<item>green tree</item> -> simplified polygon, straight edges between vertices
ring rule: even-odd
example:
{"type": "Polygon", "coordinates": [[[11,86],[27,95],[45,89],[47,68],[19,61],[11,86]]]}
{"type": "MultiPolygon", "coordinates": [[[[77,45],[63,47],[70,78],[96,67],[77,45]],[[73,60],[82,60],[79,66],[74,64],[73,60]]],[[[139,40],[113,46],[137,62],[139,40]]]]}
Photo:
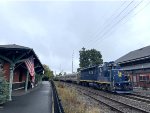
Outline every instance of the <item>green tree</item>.
{"type": "Polygon", "coordinates": [[[80,58],[79,59],[80,64],[79,64],[81,68],[84,67],[86,67],[90,65],[88,54],[89,54],[83,46],[82,50],[79,51],[80,58]]]}
{"type": "Polygon", "coordinates": [[[48,79],[49,80],[53,78],[54,76],[53,71],[48,67],[50,66],[48,66],[44,64],[43,63],[44,71],[44,77],[43,78],[47,80],[48,79]]]}
{"type": "Polygon", "coordinates": [[[79,63],[81,69],[82,68],[91,66],[98,65],[103,63],[102,56],[99,50],[98,52],[96,49],[86,50],[83,46],[82,50],[79,51],[80,59],[79,57],[80,65],[79,63]]]}

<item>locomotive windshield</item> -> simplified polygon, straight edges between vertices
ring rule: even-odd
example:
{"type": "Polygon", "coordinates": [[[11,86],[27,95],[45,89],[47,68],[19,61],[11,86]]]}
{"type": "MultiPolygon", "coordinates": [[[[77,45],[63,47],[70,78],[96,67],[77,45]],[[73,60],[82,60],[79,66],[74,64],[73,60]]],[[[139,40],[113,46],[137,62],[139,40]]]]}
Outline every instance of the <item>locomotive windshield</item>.
{"type": "Polygon", "coordinates": [[[129,76],[125,76],[125,81],[129,81],[129,79],[130,81],[129,76]]]}
{"type": "Polygon", "coordinates": [[[118,70],[120,69],[116,70],[113,70],[114,77],[115,76],[122,77],[124,75],[124,71],[122,70],[118,70]]]}
{"type": "Polygon", "coordinates": [[[114,81],[117,82],[125,81],[129,81],[129,77],[127,76],[123,70],[113,70],[114,81]]]}

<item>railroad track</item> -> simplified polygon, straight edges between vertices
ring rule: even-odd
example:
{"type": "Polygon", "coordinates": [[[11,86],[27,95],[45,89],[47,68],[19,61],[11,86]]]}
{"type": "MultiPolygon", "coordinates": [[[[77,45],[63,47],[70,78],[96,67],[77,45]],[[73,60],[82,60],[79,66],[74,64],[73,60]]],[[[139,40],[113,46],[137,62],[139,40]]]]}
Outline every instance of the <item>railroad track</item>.
{"type": "MultiPolygon", "coordinates": [[[[108,101],[106,104],[106,100],[102,99],[104,100],[100,99],[98,99],[95,94],[94,96],[92,93],[92,95],[86,92],[85,93],[83,89],[78,89],[80,88],[76,89],[79,93],[84,95],[94,100],[95,101],[108,107],[110,110],[115,111],[115,113],[125,113],[123,112],[122,111],[122,110],[118,108],[115,107],[117,106],[112,106],[111,103],[110,105],[108,101]]],[[[71,87],[70,84],[67,84],[68,87],[71,87]]],[[[72,87],[79,87],[75,85],[75,86],[72,87]]],[[[116,105],[116,104],[115,103],[115,105],[116,105]]]]}
{"type": "Polygon", "coordinates": [[[134,93],[131,95],[137,96],[142,98],[149,99],[150,101],[150,96],[146,96],[139,94],[134,93]]]}
{"type": "Polygon", "coordinates": [[[150,113],[150,109],[147,108],[150,107],[150,106],[146,106],[141,103],[140,107],[139,105],[132,104],[132,100],[135,103],[137,100],[140,105],[140,102],[145,102],[147,105],[149,102],[149,100],[143,97],[144,98],[140,97],[135,97],[138,95],[129,95],[125,96],[112,94],[97,90],[92,89],[87,87],[80,86],[73,84],[72,85],[68,84],[67,86],[71,86],[76,87],[77,90],[83,94],[91,98],[100,103],[104,104],[104,105],[109,107],[111,110],[115,110],[116,112],[123,113],[150,113]],[[126,99],[123,101],[118,99],[118,101],[115,97],[114,99],[113,96],[117,96],[123,99],[126,99]],[[131,101],[131,103],[127,103],[124,101],[131,101]]]}
{"type": "Polygon", "coordinates": [[[92,91],[94,90],[89,90],[82,88],[79,89],[81,90],[77,89],[78,91],[83,93],[85,95],[101,103],[102,103],[107,106],[112,110],[114,110],[120,113],[128,113],[126,112],[131,113],[150,113],[150,111],[148,111],[144,109],[128,104],[125,103],[114,99],[113,98],[109,98],[109,97],[105,95],[100,95],[102,94],[92,91]]]}
{"type": "Polygon", "coordinates": [[[150,97],[143,96],[141,95],[134,94],[131,94],[127,95],[118,95],[121,96],[131,99],[138,101],[148,103],[146,104],[150,104],[150,97]]]}

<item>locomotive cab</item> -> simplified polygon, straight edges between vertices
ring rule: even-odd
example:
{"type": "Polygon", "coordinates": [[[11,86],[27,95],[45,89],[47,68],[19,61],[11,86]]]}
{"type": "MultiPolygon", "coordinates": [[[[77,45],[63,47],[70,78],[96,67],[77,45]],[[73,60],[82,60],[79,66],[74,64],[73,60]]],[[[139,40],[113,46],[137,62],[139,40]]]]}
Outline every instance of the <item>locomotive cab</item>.
{"type": "Polygon", "coordinates": [[[132,84],[130,81],[129,76],[126,75],[123,70],[119,69],[112,69],[112,80],[113,90],[118,93],[132,93],[133,89],[132,84]]]}

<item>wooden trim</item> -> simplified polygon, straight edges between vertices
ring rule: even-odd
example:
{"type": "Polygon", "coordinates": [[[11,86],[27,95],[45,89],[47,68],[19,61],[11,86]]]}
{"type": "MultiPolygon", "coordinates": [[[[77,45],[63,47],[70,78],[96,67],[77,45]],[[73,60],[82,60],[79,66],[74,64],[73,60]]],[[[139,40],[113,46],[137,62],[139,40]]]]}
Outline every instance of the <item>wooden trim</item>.
{"type": "Polygon", "coordinates": [[[24,81],[20,82],[14,82],[11,84],[16,84],[26,82],[24,81]]]}
{"type": "Polygon", "coordinates": [[[19,90],[25,88],[23,87],[19,87],[21,88],[13,89],[14,90],[19,90]]]}
{"type": "Polygon", "coordinates": [[[13,61],[6,57],[2,55],[0,55],[0,58],[9,62],[9,63],[13,63],[13,61]]]}

